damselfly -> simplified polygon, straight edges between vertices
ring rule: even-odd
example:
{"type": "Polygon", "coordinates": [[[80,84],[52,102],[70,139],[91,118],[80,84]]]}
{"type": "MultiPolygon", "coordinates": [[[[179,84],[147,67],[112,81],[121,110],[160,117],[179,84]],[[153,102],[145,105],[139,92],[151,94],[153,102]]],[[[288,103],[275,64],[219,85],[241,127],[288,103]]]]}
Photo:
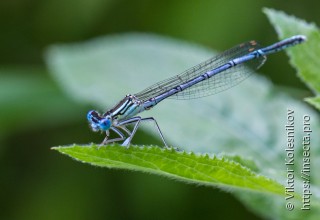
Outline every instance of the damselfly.
{"type": "Polygon", "coordinates": [[[137,130],[141,122],[148,121],[153,121],[162,140],[165,146],[168,147],[156,120],[152,117],[143,118],[137,115],[142,112],[150,109],[166,98],[181,99],[189,99],[202,97],[215,94],[232,87],[236,85],[245,79],[251,74],[253,70],[260,68],[266,60],[266,56],[270,54],[275,53],[288,47],[304,42],[307,38],[301,35],[297,35],[283,40],[262,49],[256,41],[251,41],[243,43],[228,50],[177,75],[157,83],[140,92],[133,95],[128,95],[115,106],[104,114],[100,114],[93,110],[88,112],[87,118],[93,131],[99,131],[106,132],[106,136],[101,145],[113,142],[124,140],[122,146],[129,146],[131,141],[137,130]],[[109,140],[110,130],[114,131],[119,136],[109,140]],[[133,123],[133,129],[129,130],[126,126],[133,123]]]}

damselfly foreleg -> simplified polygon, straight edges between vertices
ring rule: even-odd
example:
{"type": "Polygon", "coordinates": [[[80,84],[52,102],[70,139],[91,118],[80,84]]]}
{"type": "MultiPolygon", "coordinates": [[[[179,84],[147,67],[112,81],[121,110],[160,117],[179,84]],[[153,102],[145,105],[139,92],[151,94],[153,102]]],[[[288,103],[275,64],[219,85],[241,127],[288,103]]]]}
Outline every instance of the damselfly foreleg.
{"type": "Polygon", "coordinates": [[[140,122],[151,121],[153,121],[155,124],[158,132],[166,148],[168,148],[168,145],[167,145],[162,133],[158,124],[156,120],[152,117],[144,118],[139,117],[141,116],[138,116],[131,118],[127,120],[121,122],[117,125],[123,126],[124,125],[133,124],[134,122],[134,127],[132,131],[130,136],[123,142],[122,146],[129,146],[131,141],[137,130],[140,124],[140,122]]]}

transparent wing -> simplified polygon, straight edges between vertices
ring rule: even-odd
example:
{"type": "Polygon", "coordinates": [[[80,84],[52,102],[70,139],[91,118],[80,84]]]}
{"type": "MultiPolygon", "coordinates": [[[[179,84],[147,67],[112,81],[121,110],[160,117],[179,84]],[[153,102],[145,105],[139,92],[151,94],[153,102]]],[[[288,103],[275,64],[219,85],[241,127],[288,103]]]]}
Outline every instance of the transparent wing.
{"type": "MultiPolygon", "coordinates": [[[[187,70],[178,75],[159,82],[136,94],[135,95],[138,99],[144,101],[168,91],[173,88],[207,72],[216,68],[228,62],[233,59],[240,57],[260,48],[259,44],[255,41],[250,41],[234,47],[218,55],[187,70]]],[[[180,92],[170,97],[172,99],[189,99],[198,98],[218,93],[236,85],[251,75],[252,71],[251,69],[258,69],[264,62],[266,57],[262,57],[246,62],[246,64],[240,64],[225,71],[219,73],[214,76],[180,92]]]]}
{"type": "Polygon", "coordinates": [[[219,93],[228,89],[238,84],[247,78],[252,74],[254,70],[260,67],[264,62],[266,58],[264,57],[260,57],[249,61],[245,63],[241,64],[217,74],[207,80],[202,81],[197,84],[182,91],[172,96],[167,97],[173,99],[191,99],[203,97],[219,93]]]}

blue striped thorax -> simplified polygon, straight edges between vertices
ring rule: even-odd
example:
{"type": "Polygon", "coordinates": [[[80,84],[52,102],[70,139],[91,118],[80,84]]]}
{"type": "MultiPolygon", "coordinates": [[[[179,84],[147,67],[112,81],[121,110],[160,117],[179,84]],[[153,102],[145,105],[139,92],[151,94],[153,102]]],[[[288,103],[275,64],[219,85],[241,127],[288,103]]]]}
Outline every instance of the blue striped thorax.
{"type": "Polygon", "coordinates": [[[141,102],[134,96],[129,94],[127,95],[126,95],[124,99],[123,99],[115,106],[112,109],[105,113],[105,115],[109,115],[113,118],[112,119],[122,120],[130,118],[145,110],[141,105],[141,102]]]}

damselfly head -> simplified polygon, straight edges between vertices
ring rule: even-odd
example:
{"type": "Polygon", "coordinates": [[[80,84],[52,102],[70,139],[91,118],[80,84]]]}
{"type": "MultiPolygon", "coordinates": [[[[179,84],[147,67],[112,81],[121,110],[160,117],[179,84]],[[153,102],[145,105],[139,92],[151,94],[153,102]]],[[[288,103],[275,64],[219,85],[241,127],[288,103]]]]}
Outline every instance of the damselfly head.
{"type": "Polygon", "coordinates": [[[102,131],[106,131],[110,128],[112,123],[111,118],[109,115],[106,115],[102,117],[101,116],[97,111],[96,111],[93,110],[88,112],[87,117],[89,124],[91,128],[94,132],[102,131]]]}

